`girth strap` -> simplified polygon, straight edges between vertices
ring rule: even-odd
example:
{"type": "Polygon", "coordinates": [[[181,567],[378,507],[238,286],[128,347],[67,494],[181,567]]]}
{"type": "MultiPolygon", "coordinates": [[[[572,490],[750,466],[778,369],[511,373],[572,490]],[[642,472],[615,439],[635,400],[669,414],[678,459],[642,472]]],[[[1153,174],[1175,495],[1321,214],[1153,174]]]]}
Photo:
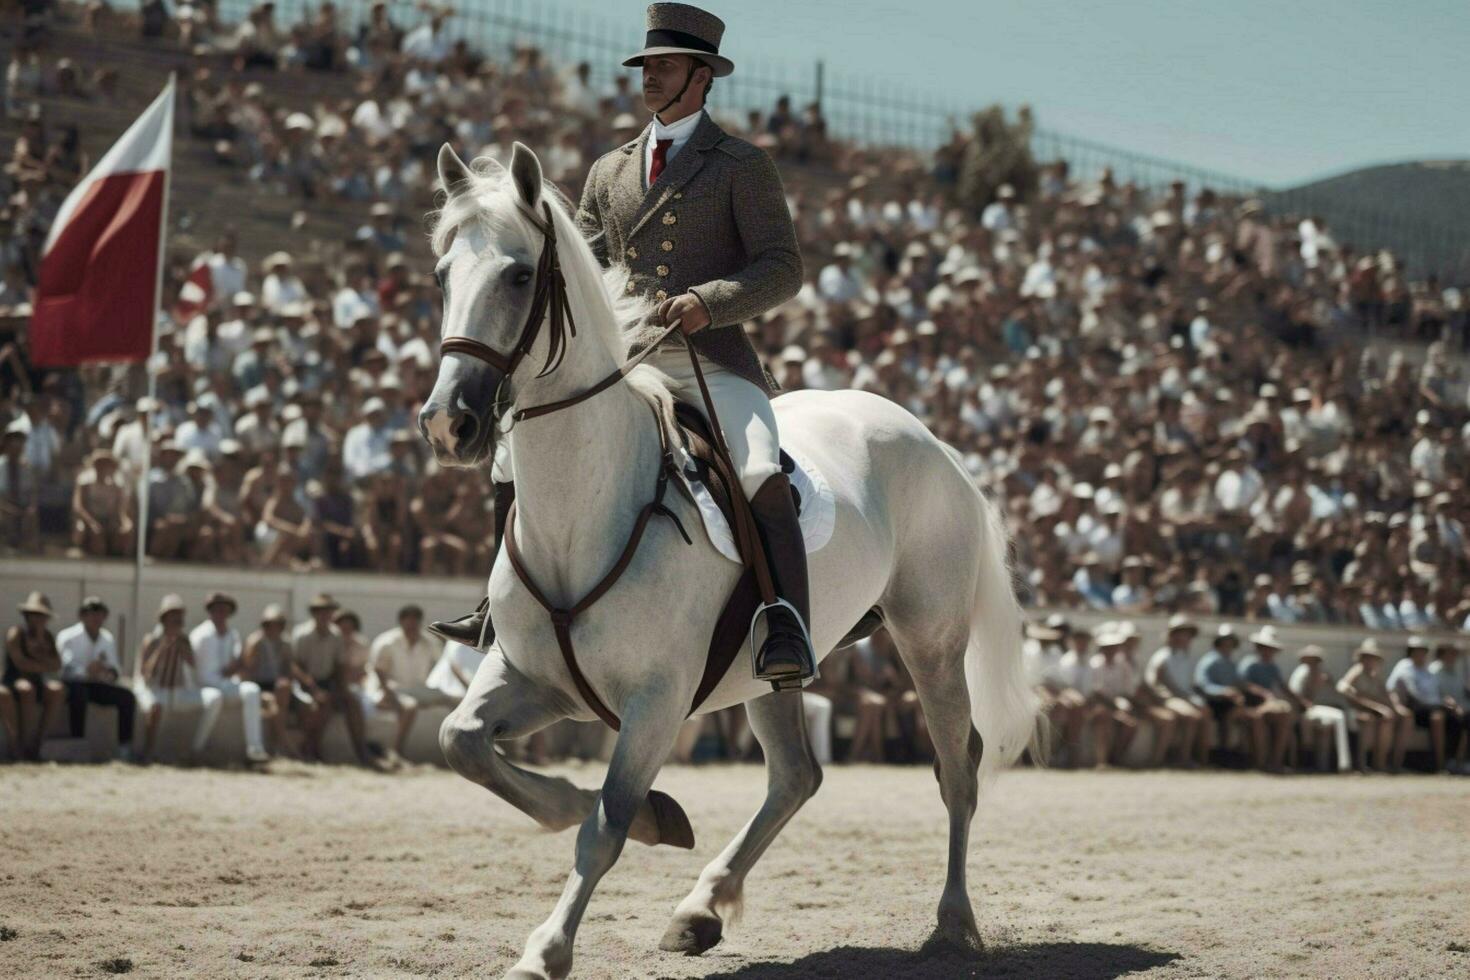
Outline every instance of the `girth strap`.
{"type": "Polygon", "coordinates": [[[667,516],[674,521],[686,543],[692,541],[675,514],[662,503],[674,464],[665,428],[654,412],[661,445],[660,467],[654,499],[641,509],[629,538],[615,564],[585,596],[568,610],[554,605],[538,587],[523,564],[515,533],[515,504],[509,513],[503,542],[516,574],[531,594],[549,614],[564,662],[580,695],[594,713],[614,730],[620,730],[619,719],[596,693],[577,663],[570,633],[574,618],[589,608],[611,589],[630,564],[650,519],[656,514],[667,516]]]}

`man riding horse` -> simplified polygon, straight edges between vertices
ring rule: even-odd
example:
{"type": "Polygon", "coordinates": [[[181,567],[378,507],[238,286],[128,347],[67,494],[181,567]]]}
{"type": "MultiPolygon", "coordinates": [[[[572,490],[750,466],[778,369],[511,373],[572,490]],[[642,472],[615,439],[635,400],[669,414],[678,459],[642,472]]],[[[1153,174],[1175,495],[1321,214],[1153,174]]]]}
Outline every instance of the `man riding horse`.
{"type": "MultiPolygon", "coordinates": [[[[779,461],[779,432],[769,400],[777,385],[761,364],[741,325],[793,297],[802,285],[802,264],[795,232],[777,169],[765,151],[722,130],[704,109],[714,78],[730,75],[734,65],[718,52],[725,24],[713,14],[683,3],[655,3],[648,7],[646,46],[622,64],[642,68],[644,100],[654,118],[637,139],[598,158],[589,172],[576,218],[602,264],[621,261],[629,268],[628,293],[641,291],[656,303],[650,328],[679,321],[686,341],[672,336],[646,360],[684,385],[693,404],[699,398],[684,342],[694,346],[769,561],[779,603],[766,607],[767,636],[753,665],[757,677],[783,689],[815,673],[816,658],[808,636],[809,608],[806,551],[793,495],[779,461]]],[[[487,596],[474,613],[454,621],[433,623],[433,633],[473,646],[488,645],[494,638],[487,596]]],[[[513,493],[513,461],[498,455],[495,466],[497,555],[513,493]]]]}

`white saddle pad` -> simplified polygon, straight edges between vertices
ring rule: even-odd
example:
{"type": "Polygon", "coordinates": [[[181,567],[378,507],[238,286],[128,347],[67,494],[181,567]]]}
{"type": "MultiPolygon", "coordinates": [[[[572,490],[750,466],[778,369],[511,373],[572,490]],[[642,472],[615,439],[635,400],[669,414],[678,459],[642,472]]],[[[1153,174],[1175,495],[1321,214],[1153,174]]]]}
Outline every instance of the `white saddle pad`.
{"type": "MultiPolygon", "coordinates": [[[[795,470],[787,475],[800,500],[799,521],[808,555],[815,553],[830,540],[835,524],[835,500],[832,490],[814,463],[789,447],[784,449],[795,465],[795,470]]],[[[692,460],[681,446],[676,448],[677,457],[683,479],[699,507],[706,536],[718,551],[732,562],[741,563],[732,531],[723,513],[705,485],[694,477],[695,470],[692,460]]]]}

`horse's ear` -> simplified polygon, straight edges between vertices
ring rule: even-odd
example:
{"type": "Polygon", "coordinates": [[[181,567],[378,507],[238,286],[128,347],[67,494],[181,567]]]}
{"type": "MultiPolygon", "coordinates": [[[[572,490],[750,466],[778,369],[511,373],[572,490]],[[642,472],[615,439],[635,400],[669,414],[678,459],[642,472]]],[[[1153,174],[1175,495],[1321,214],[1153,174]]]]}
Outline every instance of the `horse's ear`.
{"type": "Polygon", "coordinates": [[[534,212],[540,203],[543,179],[542,170],[539,160],[531,149],[517,141],[513,146],[510,167],[510,171],[521,200],[534,212]]]}
{"type": "Polygon", "coordinates": [[[470,178],[470,172],[468,167],[455,152],[450,144],[446,142],[442,146],[437,159],[437,167],[441,183],[447,193],[452,196],[460,185],[470,178]]]}

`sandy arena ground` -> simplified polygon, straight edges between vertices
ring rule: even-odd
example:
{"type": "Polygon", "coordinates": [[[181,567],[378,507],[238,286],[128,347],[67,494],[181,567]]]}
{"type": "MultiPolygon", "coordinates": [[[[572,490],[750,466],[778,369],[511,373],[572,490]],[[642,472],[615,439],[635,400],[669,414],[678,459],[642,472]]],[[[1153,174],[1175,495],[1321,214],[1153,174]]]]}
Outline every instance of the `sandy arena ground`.
{"type": "MultiPolygon", "coordinates": [[[[971,851],[973,893],[988,951],[974,960],[920,955],[944,874],[944,819],[934,780],[926,768],[829,767],[821,794],[794,820],[750,880],[744,921],[702,959],[663,954],[656,945],[674,906],[760,799],[764,772],[747,767],[668,768],[658,783],[686,806],[700,840],[694,853],[631,844],[597,893],[579,935],[576,977],[598,978],[1177,977],[1470,977],[1470,778],[1276,778],[1239,774],[1013,772],[983,802],[971,851]]],[[[508,806],[450,773],[425,768],[387,777],[343,769],[286,765],[270,775],[114,767],[7,766],[0,773],[0,970],[7,977],[165,976],[294,977],[496,976],[516,959],[522,940],[550,909],[569,871],[573,834],[546,835],[508,806]]],[[[561,768],[584,786],[597,782],[599,766],[561,768]]]]}

